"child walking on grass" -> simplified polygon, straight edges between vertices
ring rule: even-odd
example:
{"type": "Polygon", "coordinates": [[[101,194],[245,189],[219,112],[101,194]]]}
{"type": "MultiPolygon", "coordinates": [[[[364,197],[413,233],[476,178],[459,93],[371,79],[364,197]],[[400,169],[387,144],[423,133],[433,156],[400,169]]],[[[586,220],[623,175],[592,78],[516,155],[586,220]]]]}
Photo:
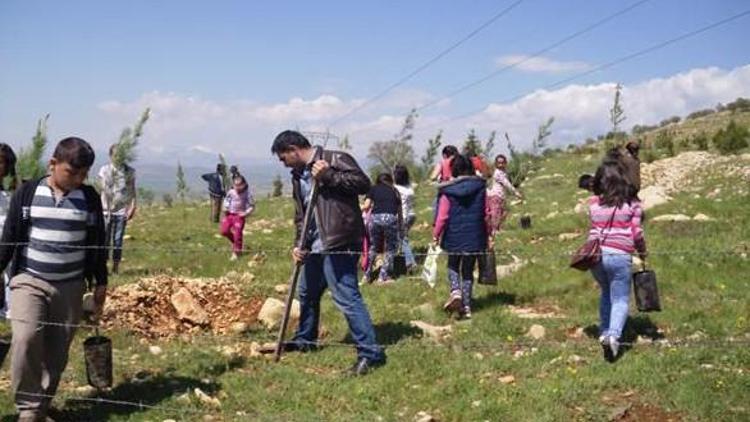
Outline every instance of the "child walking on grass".
{"type": "Polygon", "coordinates": [[[443,308],[449,313],[458,312],[459,317],[471,319],[471,310],[473,279],[473,271],[479,255],[486,251],[490,230],[486,222],[487,207],[485,182],[483,178],[474,175],[474,168],[469,158],[456,154],[451,164],[453,179],[440,185],[439,190],[438,214],[433,232],[433,242],[441,244],[442,249],[448,252],[448,275],[450,283],[450,296],[443,308]]]}
{"type": "Polygon", "coordinates": [[[20,421],[27,422],[45,421],[51,403],[68,360],[69,348],[82,314],[82,299],[87,283],[94,289],[95,315],[100,315],[106,296],[107,274],[103,213],[99,194],[90,186],[83,184],[95,157],[93,149],[87,142],[79,138],[69,137],[59,142],[49,163],[49,175],[27,182],[16,191],[11,200],[0,243],[0,271],[11,268],[12,276],[10,283],[12,319],[11,384],[20,421]]]}
{"type": "Polygon", "coordinates": [[[641,224],[642,212],[641,204],[635,196],[631,185],[618,162],[604,162],[596,173],[602,175],[599,181],[600,193],[589,198],[589,215],[591,223],[589,239],[598,238],[601,242],[602,259],[590,270],[601,289],[599,309],[600,321],[600,340],[606,360],[613,361],[618,357],[621,336],[628,314],[631,280],[632,253],[637,252],[643,260],[647,254],[645,241],[641,224]]]}
{"type": "Polygon", "coordinates": [[[243,231],[247,217],[251,215],[254,210],[255,204],[255,200],[244,177],[238,173],[233,176],[233,187],[228,191],[224,200],[224,206],[226,213],[220,227],[221,234],[229,239],[232,244],[232,254],[229,260],[236,261],[243,249],[243,231]]]}

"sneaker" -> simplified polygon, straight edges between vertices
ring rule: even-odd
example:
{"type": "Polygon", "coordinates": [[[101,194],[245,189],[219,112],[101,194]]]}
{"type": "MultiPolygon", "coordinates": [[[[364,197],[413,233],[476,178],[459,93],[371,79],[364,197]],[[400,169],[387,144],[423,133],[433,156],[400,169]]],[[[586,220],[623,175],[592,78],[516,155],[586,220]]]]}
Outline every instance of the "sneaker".
{"type": "Polygon", "coordinates": [[[614,360],[618,357],[618,356],[620,344],[618,340],[618,339],[613,336],[609,336],[609,347],[614,360]]]}
{"type": "Polygon", "coordinates": [[[385,360],[378,361],[374,361],[367,358],[358,358],[354,365],[347,371],[350,375],[355,376],[360,376],[365,375],[372,371],[372,370],[385,364],[385,360]]]}
{"type": "Polygon", "coordinates": [[[238,260],[239,256],[237,253],[232,253],[231,258],[230,256],[230,261],[234,261],[238,260]]]}
{"type": "Polygon", "coordinates": [[[445,303],[443,308],[446,312],[450,314],[454,312],[458,312],[461,308],[462,297],[460,292],[455,291],[451,293],[449,300],[445,303]]]}
{"type": "Polygon", "coordinates": [[[471,311],[469,307],[464,307],[461,312],[460,317],[463,319],[471,319],[472,317],[471,311]]]}
{"type": "Polygon", "coordinates": [[[602,347],[604,357],[606,361],[612,363],[616,360],[617,354],[619,350],[619,344],[616,339],[612,336],[601,336],[600,339],[600,343],[602,347]]]}

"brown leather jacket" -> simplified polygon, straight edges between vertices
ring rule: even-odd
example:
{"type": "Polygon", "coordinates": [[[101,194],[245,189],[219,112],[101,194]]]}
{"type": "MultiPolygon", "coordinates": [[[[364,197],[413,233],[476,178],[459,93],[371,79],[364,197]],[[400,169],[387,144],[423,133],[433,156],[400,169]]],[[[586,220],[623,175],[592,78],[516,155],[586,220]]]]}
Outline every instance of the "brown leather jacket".
{"type": "MultiPolygon", "coordinates": [[[[366,194],[372,185],[368,177],[361,169],[352,156],[344,152],[336,151],[322,150],[322,158],[331,165],[322,175],[318,183],[318,195],[314,210],[315,220],[324,250],[361,250],[364,227],[358,196],[366,194]]],[[[292,174],[293,197],[295,204],[295,245],[299,244],[304,216],[303,199],[301,195],[300,183],[301,171],[293,169],[292,174]]],[[[303,248],[309,249],[311,241],[303,248]]]]}

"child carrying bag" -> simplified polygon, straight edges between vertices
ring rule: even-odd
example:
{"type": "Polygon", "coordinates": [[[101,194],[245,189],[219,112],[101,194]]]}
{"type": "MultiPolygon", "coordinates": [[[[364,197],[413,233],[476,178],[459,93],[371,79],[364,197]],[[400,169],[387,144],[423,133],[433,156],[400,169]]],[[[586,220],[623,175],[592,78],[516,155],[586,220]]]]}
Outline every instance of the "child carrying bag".
{"type": "Polygon", "coordinates": [[[657,285],[655,271],[646,269],[644,260],[643,266],[641,271],[638,271],[633,274],[633,288],[637,309],[641,312],[656,312],[661,311],[660,300],[657,285]]]}
{"type": "Polygon", "coordinates": [[[600,238],[601,234],[612,226],[613,220],[617,209],[616,206],[606,226],[600,231],[598,236],[589,239],[573,253],[571,260],[570,267],[582,271],[586,271],[590,269],[600,262],[602,253],[601,252],[601,247],[607,236],[606,233],[603,238],[600,238]]]}

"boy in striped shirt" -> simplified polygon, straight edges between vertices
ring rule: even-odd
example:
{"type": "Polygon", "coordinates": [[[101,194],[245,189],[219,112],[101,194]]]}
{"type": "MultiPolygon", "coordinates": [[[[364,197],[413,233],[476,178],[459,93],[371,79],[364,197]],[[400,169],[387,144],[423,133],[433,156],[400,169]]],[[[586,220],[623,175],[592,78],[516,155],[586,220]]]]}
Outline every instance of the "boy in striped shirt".
{"type": "Polygon", "coordinates": [[[87,281],[94,286],[96,315],[100,315],[106,296],[107,272],[102,209],[98,194],[92,187],[83,184],[95,157],[93,150],[87,142],[79,138],[69,137],[59,142],[49,163],[49,174],[40,179],[27,182],[13,195],[3,231],[0,247],[0,271],[10,265],[12,278],[10,282],[12,312],[10,316],[12,330],[11,361],[11,380],[20,421],[44,421],[68,359],[68,351],[82,312],[82,299],[87,281]]]}

